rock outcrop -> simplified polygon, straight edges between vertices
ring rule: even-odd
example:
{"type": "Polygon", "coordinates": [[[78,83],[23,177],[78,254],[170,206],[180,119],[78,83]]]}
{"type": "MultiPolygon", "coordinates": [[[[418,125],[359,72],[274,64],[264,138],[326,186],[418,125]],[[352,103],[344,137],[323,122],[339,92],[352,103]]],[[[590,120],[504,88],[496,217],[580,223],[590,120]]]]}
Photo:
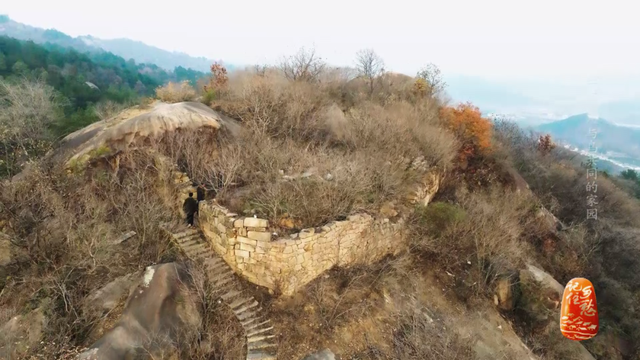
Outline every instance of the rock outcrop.
{"type": "Polygon", "coordinates": [[[199,328],[201,319],[189,290],[193,283],[188,271],[185,267],[175,263],[168,263],[148,267],[134,290],[129,297],[122,315],[114,327],[84,352],[77,359],[94,360],[112,360],[130,358],[136,358],[141,354],[151,355],[156,358],[166,358],[173,350],[173,345],[183,336],[187,336],[199,328]]]}
{"type": "Polygon", "coordinates": [[[93,151],[115,152],[125,150],[138,139],[153,138],[158,138],[164,134],[178,130],[191,130],[204,128],[217,129],[225,128],[235,135],[240,129],[239,124],[225,116],[200,103],[192,102],[186,102],[171,104],[156,102],[150,108],[135,107],[124,111],[112,118],[97,122],[66,136],[63,140],[58,153],[72,153],[67,161],[80,160],[93,151]]]}
{"type": "Polygon", "coordinates": [[[22,358],[28,352],[29,348],[33,348],[40,342],[47,323],[47,319],[45,315],[45,304],[35,309],[24,315],[17,315],[0,327],[0,359],[11,359],[22,358]]]}

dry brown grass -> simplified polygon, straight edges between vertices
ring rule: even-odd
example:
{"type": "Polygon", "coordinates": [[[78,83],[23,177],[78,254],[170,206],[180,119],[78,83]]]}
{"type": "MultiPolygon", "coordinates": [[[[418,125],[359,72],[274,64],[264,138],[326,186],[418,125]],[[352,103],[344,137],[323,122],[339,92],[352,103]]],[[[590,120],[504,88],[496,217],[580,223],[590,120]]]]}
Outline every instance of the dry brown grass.
{"type": "Polygon", "coordinates": [[[184,82],[178,83],[169,82],[167,85],[161,86],[156,89],[156,97],[165,102],[171,103],[175,103],[185,101],[192,101],[196,98],[197,94],[195,90],[189,83],[186,79],[184,82]]]}
{"type": "Polygon", "coordinates": [[[206,279],[205,270],[201,263],[191,264],[189,273],[194,282],[189,289],[190,298],[197,307],[202,319],[199,327],[193,331],[183,331],[174,343],[173,350],[180,358],[200,360],[211,359],[242,359],[245,355],[245,335],[241,325],[232,310],[218,298],[214,295],[212,286],[206,279]]]}
{"type": "Polygon", "coordinates": [[[534,210],[530,197],[499,189],[495,189],[488,193],[459,193],[457,197],[458,204],[432,203],[428,207],[419,209],[414,213],[410,222],[410,227],[414,241],[414,248],[430,258],[437,259],[439,265],[445,269],[464,278],[468,286],[477,292],[486,293],[498,277],[506,275],[520,268],[528,254],[529,248],[523,236],[530,222],[535,221],[534,210]]]}
{"type": "Polygon", "coordinates": [[[206,182],[214,184],[221,200],[238,212],[263,216],[275,223],[285,213],[302,221],[303,226],[317,226],[355,211],[377,211],[382,202],[400,197],[415,184],[417,174],[408,170],[408,162],[422,155],[431,169],[446,169],[454,158],[458,144],[452,135],[442,129],[438,115],[438,101],[432,98],[416,100],[410,97],[380,103],[362,98],[352,106],[345,104],[339,95],[345,85],[345,79],[338,76],[322,84],[314,84],[304,81],[289,81],[276,73],[268,72],[263,74],[249,73],[236,74],[230,78],[228,91],[213,105],[242,122],[245,131],[240,138],[218,143],[219,148],[207,169],[206,182]],[[312,175],[296,180],[283,181],[283,177],[306,174],[312,175]]]}
{"type": "MultiPolygon", "coordinates": [[[[22,181],[9,184],[2,189],[2,213],[9,226],[16,261],[9,270],[9,278],[0,294],[0,308],[35,308],[46,299],[51,300],[47,313],[50,317],[43,341],[48,346],[47,353],[54,355],[76,346],[82,345],[99,319],[85,312],[81,305],[86,296],[112,279],[154,263],[173,258],[168,241],[159,228],[161,222],[171,219],[172,214],[161,195],[167,182],[152,159],[143,154],[134,153],[122,159],[118,174],[95,168],[83,174],[67,175],[59,164],[40,164],[22,181]],[[131,230],[137,233],[135,237],[119,245],[112,244],[119,235],[131,230]]],[[[35,355],[37,348],[32,350],[35,355]]]]}
{"type": "Polygon", "coordinates": [[[307,285],[305,290],[289,298],[276,299],[269,307],[271,318],[282,339],[278,352],[280,358],[295,359],[328,346],[342,358],[379,360],[404,359],[472,359],[470,343],[464,343],[452,328],[444,327],[442,323],[433,323],[425,315],[426,304],[415,300],[428,289],[417,287],[407,287],[407,282],[420,283],[422,274],[414,268],[413,259],[407,254],[394,258],[387,258],[372,265],[348,269],[336,268],[307,285]]]}
{"type": "MultiPolygon", "coordinates": [[[[500,123],[496,128],[497,137],[510,153],[505,158],[519,170],[543,205],[571,228],[551,237],[552,230],[541,226],[529,239],[535,250],[531,255],[562,284],[579,275],[589,278],[597,290],[601,323],[610,324],[602,329],[600,335],[593,340],[584,342],[585,346],[595,355],[602,358],[616,359],[619,355],[612,342],[601,339],[619,338],[627,342],[633,342],[639,338],[640,313],[626,299],[638,299],[640,292],[640,279],[637,275],[640,264],[640,253],[637,245],[640,237],[636,229],[640,226],[640,202],[602,173],[598,174],[597,183],[598,221],[586,220],[587,198],[586,184],[587,178],[586,168],[580,166],[580,159],[562,149],[554,149],[546,156],[536,149],[537,134],[526,133],[510,123],[500,123]]],[[[559,344],[552,338],[558,334],[549,334],[544,337],[532,340],[552,348],[545,350],[563,357],[562,349],[553,348],[559,344]]],[[[627,358],[638,354],[638,347],[627,351],[627,358]]]]}

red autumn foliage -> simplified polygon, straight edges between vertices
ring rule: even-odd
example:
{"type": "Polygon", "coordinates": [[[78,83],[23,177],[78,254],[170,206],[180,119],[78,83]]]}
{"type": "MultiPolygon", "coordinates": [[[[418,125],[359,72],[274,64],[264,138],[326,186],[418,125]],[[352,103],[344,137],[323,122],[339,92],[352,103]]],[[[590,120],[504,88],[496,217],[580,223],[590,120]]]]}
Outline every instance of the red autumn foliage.
{"type": "Polygon", "coordinates": [[[491,148],[491,136],[492,124],[489,119],[483,118],[479,108],[470,103],[466,103],[453,107],[445,107],[441,109],[441,116],[445,121],[448,127],[456,136],[460,141],[462,145],[460,155],[461,162],[465,162],[470,159],[483,154],[491,148]]]}
{"type": "Polygon", "coordinates": [[[205,85],[205,91],[212,90],[219,90],[226,87],[228,80],[227,71],[225,67],[218,63],[213,63],[210,68],[211,74],[210,80],[208,85],[205,85]]]}
{"type": "Polygon", "coordinates": [[[553,142],[550,134],[545,134],[547,135],[540,135],[538,141],[538,150],[544,155],[546,155],[550,153],[556,146],[553,142]]]}

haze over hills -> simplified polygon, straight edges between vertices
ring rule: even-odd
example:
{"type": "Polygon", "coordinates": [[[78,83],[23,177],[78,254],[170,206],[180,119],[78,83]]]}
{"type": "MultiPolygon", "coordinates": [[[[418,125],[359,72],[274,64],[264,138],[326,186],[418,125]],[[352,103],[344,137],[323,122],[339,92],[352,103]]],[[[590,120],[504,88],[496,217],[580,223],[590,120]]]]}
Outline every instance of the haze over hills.
{"type": "MultiPolygon", "coordinates": [[[[89,35],[73,37],[54,29],[44,29],[20,23],[10,19],[7,15],[0,15],[0,36],[3,35],[21,40],[31,40],[42,45],[47,42],[65,47],[69,47],[81,52],[88,52],[107,51],[127,59],[132,59],[138,63],[150,63],[170,71],[179,66],[199,71],[208,72],[212,63],[219,60],[208,59],[203,57],[194,57],[185,53],[168,51],[130,39],[100,39],[89,35]]],[[[229,68],[229,64],[224,65],[229,68]]]]}
{"type": "Polygon", "coordinates": [[[502,114],[522,124],[535,126],[552,121],[562,120],[574,114],[580,114],[585,112],[597,114],[618,125],[640,126],[640,78],[631,76],[624,78],[566,80],[557,82],[537,81],[487,79],[475,76],[445,75],[445,79],[448,85],[447,90],[453,101],[470,101],[480,107],[484,113],[502,114]]]}
{"type": "Polygon", "coordinates": [[[640,167],[640,129],[629,127],[620,126],[613,123],[602,118],[597,118],[589,117],[586,113],[569,117],[563,120],[549,123],[538,126],[536,130],[547,133],[549,133],[563,145],[569,145],[572,150],[577,151],[588,151],[592,139],[589,135],[590,129],[597,129],[598,132],[595,138],[596,149],[596,153],[603,158],[610,159],[616,162],[633,167],[640,167]]]}

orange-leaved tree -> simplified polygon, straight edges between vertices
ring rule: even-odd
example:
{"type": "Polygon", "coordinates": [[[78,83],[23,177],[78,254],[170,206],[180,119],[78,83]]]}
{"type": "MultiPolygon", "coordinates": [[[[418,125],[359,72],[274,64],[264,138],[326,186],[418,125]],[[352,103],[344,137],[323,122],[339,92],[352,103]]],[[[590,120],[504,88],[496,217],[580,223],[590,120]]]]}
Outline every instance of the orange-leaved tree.
{"type": "Polygon", "coordinates": [[[441,116],[451,131],[454,133],[461,143],[460,160],[464,162],[470,159],[486,152],[491,148],[491,136],[492,124],[489,119],[483,118],[479,108],[470,103],[466,103],[453,107],[443,107],[441,110],[441,116]]]}
{"type": "Polygon", "coordinates": [[[552,139],[550,134],[545,134],[547,135],[540,135],[538,141],[538,150],[543,154],[541,155],[546,155],[550,153],[556,146],[552,139]]]}

